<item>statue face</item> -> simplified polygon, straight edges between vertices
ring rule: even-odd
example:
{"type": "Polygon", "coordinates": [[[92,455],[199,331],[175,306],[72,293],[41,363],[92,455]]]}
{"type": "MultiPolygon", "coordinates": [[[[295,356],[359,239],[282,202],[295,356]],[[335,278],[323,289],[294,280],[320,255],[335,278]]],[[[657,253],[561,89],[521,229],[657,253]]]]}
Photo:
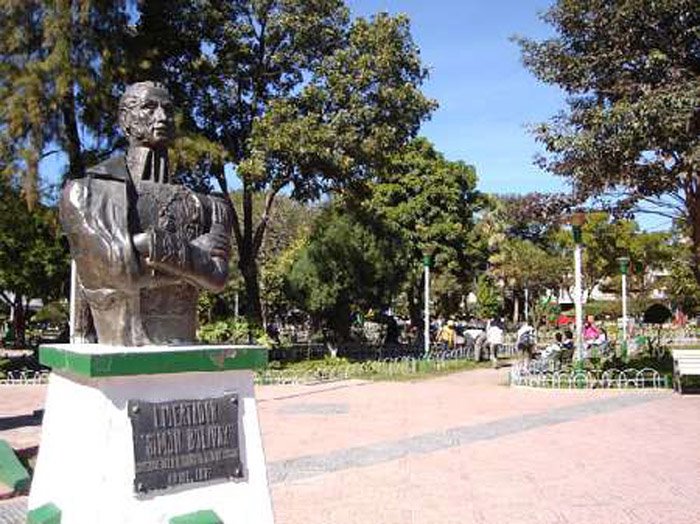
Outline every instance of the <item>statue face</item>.
{"type": "Polygon", "coordinates": [[[173,107],[169,94],[161,88],[148,86],[141,90],[135,104],[129,108],[125,124],[129,140],[132,144],[155,148],[167,146],[173,137],[173,107]]]}

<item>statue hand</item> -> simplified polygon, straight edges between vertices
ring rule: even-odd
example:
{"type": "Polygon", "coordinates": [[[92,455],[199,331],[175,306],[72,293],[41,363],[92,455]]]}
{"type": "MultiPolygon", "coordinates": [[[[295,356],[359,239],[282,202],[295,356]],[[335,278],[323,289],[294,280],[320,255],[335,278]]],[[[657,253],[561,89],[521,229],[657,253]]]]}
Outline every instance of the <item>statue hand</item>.
{"type": "Polygon", "coordinates": [[[228,258],[230,251],[230,240],[228,235],[223,231],[217,229],[219,228],[213,228],[210,232],[200,236],[191,243],[210,254],[210,256],[228,258]]]}

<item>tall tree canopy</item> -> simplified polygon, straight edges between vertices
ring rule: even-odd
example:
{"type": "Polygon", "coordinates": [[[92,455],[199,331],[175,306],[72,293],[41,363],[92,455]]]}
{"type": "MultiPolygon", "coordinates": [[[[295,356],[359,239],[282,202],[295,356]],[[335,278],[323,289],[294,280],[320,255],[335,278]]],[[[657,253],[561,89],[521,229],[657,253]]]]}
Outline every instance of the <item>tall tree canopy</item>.
{"type": "MultiPolygon", "coordinates": [[[[476,189],[477,178],[475,168],[461,161],[448,161],[426,138],[418,138],[396,153],[376,181],[368,186],[368,192],[362,205],[365,210],[387,224],[402,240],[409,256],[407,268],[406,290],[412,319],[417,322],[420,317],[420,287],[423,255],[431,254],[434,260],[434,269],[438,276],[435,283],[443,283],[443,288],[434,289],[438,295],[452,294],[454,300],[448,302],[459,304],[461,296],[470,290],[477,269],[485,263],[485,256],[479,247],[474,230],[476,218],[485,203],[483,197],[476,189]]],[[[449,314],[455,310],[441,313],[449,314]]]]}
{"type": "Polygon", "coordinates": [[[181,142],[181,171],[196,178],[216,180],[224,193],[228,194],[227,169],[241,180],[242,204],[235,207],[234,233],[252,320],[260,320],[258,257],[275,197],[284,190],[298,200],[314,199],[328,191],[344,191],[375,174],[391,154],[415,134],[421,122],[435,106],[419,89],[428,72],[422,65],[406,17],[383,14],[350,21],[348,9],[341,0],[231,0],[202,6],[186,0],[145,1],[137,30],[141,43],[133,47],[144,51],[140,76],[162,77],[175,94],[177,103],[184,109],[181,121],[185,137],[181,142]],[[265,194],[265,208],[259,220],[255,220],[253,209],[254,194],[265,194]]]}
{"type": "Polygon", "coordinates": [[[592,197],[611,197],[620,209],[632,209],[652,203],[656,211],[679,213],[688,221],[694,246],[693,266],[696,278],[700,280],[700,12],[697,0],[558,0],[543,18],[554,27],[557,36],[538,42],[520,37],[525,65],[541,80],[560,86],[569,96],[567,109],[534,131],[551,155],[541,163],[554,173],[567,177],[572,183],[575,196],[580,202],[592,197]]]}
{"type": "Polygon", "coordinates": [[[294,254],[293,262],[288,266],[287,282],[289,291],[299,305],[315,317],[323,319],[341,341],[347,340],[350,334],[350,320],[353,309],[364,312],[372,308],[380,310],[390,306],[405,275],[405,259],[400,239],[383,231],[383,224],[366,222],[348,213],[341,207],[331,206],[319,216],[308,243],[299,247],[294,254]]]}
{"type": "Polygon", "coordinates": [[[38,201],[40,159],[57,151],[66,154],[70,176],[82,176],[85,167],[103,159],[122,144],[116,127],[116,105],[125,83],[152,79],[165,82],[180,109],[176,119],[180,134],[172,163],[185,184],[209,189],[214,181],[228,198],[231,175],[238,177],[242,197],[235,209],[234,234],[252,320],[261,320],[258,259],[275,198],[282,192],[300,201],[312,200],[329,191],[348,191],[380,170],[390,155],[411,138],[436,105],[419,91],[427,73],[411,35],[407,17],[384,14],[352,20],[343,0],[227,0],[219,2],[199,2],[195,0],[30,0],[23,2],[0,0],[0,97],[0,170],[13,176],[21,172],[25,195],[30,206],[38,201]],[[264,208],[258,220],[253,209],[254,194],[263,196],[264,208]]]}
{"type": "Polygon", "coordinates": [[[0,106],[0,170],[4,176],[17,178],[21,184],[23,194],[30,208],[40,199],[39,163],[45,157],[61,152],[67,156],[69,174],[82,177],[84,167],[115,147],[116,94],[120,89],[126,64],[123,50],[128,28],[125,1],[85,0],[30,0],[24,1],[0,0],[0,98],[4,102],[0,106]]]}

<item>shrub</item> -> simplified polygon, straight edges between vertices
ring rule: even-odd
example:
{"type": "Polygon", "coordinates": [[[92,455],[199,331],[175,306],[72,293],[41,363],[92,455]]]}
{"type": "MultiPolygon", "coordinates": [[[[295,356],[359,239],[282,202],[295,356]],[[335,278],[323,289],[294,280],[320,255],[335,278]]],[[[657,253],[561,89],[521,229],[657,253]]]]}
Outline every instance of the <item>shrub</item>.
{"type": "Polygon", "coordinates": [[[197,331],[197,338],[204,343],[211,344],[246,344],[254,342],[258,344],[269,346],[271,341],[262,328],[255,326],[251,326],[244,320],[227,319],[204,324],[197,331]]]}

